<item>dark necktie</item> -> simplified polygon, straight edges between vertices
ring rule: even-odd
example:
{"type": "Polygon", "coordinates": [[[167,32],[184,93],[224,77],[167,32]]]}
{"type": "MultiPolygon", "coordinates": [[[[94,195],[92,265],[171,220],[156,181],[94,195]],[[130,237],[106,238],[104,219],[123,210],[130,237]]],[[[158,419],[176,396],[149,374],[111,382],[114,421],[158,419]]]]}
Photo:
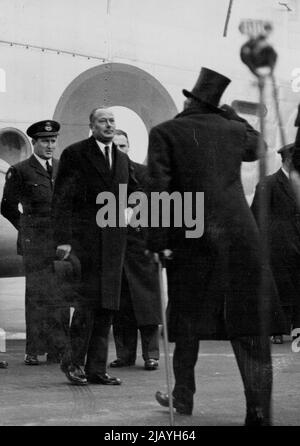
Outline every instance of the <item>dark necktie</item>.
{"type": "Polygon", "coordinates": [[[105,158],[108,169],[112,168],[111,167],[110,165],[109,152],[109,148],[110,150],[109,146],[105,146],[105,158]]]}
{"type": "Polygon", "coordinates": [[[47,159],[46,164],[46,169],[48,174],[52,179],[52,167],[48,161],[47,159]]]}

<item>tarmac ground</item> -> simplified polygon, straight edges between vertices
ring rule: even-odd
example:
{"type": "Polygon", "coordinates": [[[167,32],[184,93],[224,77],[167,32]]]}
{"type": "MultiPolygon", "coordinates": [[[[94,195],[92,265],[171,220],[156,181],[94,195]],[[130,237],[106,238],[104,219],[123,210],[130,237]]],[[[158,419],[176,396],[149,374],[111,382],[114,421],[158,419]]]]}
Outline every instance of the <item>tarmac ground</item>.
{"type": "MultiPolygon", "coordinates": [[[[154,396],[157,390],[166,391],[164,356],[162,352],[159,369],[155,371],[144,371],[139,345],[136,366],[118,369],[108,369],[109,373],[122,379],[123,384],[119,386],[90,385],[85,387],[80,387],[69,384],[57,365],[46,365],[44,357],[41,357],[41,366],[27,366],[23,364],[25,340],[8,340],[7,351],[0,354],[0,360],[8,360],[9,368],[0,370],[0,426],[168,426],[169,422],[168,410],[158,405],[154,396]]],[[[245,403],[242,385],[231,347],[228,342],[202,341],[196,370],[197,390],[194,400],[194,411],[192,416],[175,415],[175,426],[243,426],[245,412],[245,403]]],[[[300,426],[300,353],[292,353],[291,342],[286,340],[283,345],[272,346],[274,375],[273,400],[273,425],[278,426],[300,426]]],[[[109,361],[115,359],[114,343],[110,339],[109,361]]]]}

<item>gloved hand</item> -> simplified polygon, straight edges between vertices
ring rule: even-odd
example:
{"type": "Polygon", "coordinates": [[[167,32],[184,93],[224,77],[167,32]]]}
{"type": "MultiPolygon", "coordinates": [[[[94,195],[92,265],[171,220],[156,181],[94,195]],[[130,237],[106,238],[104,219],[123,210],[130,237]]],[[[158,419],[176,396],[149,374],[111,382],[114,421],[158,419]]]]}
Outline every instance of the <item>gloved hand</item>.
{"type": "Polygon", "coordinates": [[[158,253],[147,250],[146,249],[145,254],[150,260],[151,261],[155,263],[158,263],[159,261],[164,262],[168,260],[172,260],[173,256],[173,252],[171,250],[167,249],[164,250],[158,253]]]}
{"type": "Polygon", "coordinates": [[[230,120],[234,120],[238,121],[242,120],[242,119],[236,112],[233,107],[230,106],[226,104],[223,104],[220,108],[222,112],[221,115],[225,118],[230,120]]]}

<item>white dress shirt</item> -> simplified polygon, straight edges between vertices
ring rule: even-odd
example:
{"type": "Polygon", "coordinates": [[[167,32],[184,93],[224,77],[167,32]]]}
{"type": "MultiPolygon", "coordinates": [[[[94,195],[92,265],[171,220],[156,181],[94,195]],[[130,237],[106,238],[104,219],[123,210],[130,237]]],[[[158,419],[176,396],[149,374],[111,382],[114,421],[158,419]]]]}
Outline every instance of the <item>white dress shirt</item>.
{"type": "Polygon", "coordinates": [[[109,159],[110,169],[112,166],[112,142],[105,144],[101,142],[96,139],[97,144],[104,156],[105,158],[105,147],[109,147],[109,159]]]}
{"type": "Polygon", "coordinates": [[[287,178],[289,179],[290,176],[288,171],[285,170],[284,167],[281,167],[281,169],[287,178]]]}
{"type": "Polygon", "coordinates": [[[48,159],[44,159],[38,156],[37,154],[33,153],[33,154],[45,170],[47,171],[46,163],[48,160],[49,165],[52,166],[52,158],[48,159]]]}

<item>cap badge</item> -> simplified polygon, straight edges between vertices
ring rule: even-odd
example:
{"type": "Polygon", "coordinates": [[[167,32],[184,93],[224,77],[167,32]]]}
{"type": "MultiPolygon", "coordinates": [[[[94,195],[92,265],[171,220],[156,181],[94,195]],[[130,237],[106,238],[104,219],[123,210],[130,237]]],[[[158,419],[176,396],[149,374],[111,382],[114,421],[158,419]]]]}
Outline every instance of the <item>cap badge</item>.
{"type": "Polygon", "coordinates": [[[52,131],[52,127],[50,122],[47,122],[45,125],[45,131],[50,132],[52,131]]]}

